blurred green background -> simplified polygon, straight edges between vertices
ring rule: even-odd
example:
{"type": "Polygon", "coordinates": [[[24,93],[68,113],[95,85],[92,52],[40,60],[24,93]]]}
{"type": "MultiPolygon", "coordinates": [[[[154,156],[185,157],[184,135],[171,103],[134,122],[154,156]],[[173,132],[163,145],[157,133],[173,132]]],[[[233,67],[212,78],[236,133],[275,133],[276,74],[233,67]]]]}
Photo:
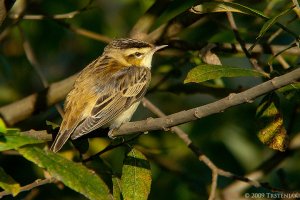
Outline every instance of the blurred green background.
{"type": "MultiPolygon", "coordinates": [[[[75,33],[64,25],[68,24],[89,30],[111,38],[128,37],[129,32],[135,23],[155,1],[129,0],[110,1],[94,0],[90,7],[71,19],[59,20],[46,19],[40,20],[19,20],[16,25],[11,25],[9,31],[0,41],[0,107],[44,89],[40,79],[28,60],[23,49],[19,26],[30,43],[40,65],[42,72],[50,83],[61,80],[80,71],[85,66],[100,55],[106,43],[89,38],[75,33]]],[[[253,103],[231,108],[221,113],[209,116],[180,126],[213,162],[222,169],[243,175],[255,170],[259,165],[276,153],[264,145],[257,138],[258,129],[255,114],[261,97],[253,103]]],[[[152,69],[153,77],[147,98],[167,114],[173,113],[212,102],[233,92],[241,91],[265,81],[257,77],[226,78],[201,84],[182,85],[188,71],[199,64],[199,50],[188,50],[176,49],[171,46],[168,53],[162,53],[155,56],[152,69]]],[[[150,160],[153,180],[149,199],[207,199],[211,182],[211,171],[202,163],[198,159],[176,135],[170,132],[155,131],[139,137],[134,143],[146,156],[150,160]]],[[[210,13],[190,27],[186,28],[174,38],[192,43],[237,43],[224,13],[210,13]]],[[[300,167],[299,152],[295,151],[293,155],[265,175],[261,181],[269,182],[272,186],[296,191],[300,189],[300,167]]],[[[85,7],[89,1],[66,1],[18,0],[13,12],[26,3],[25,14],[39,14],[52,15],[70,12],[85,7]]],[[[4,154],[0,155],[0,165],[22,185],[28,184],[43,176],[42,171],[21,156],[4,154]]],[[[299,101],[298,96],[288,99],[280,95],[284,124],[292,137],[300,133],[299,101]]],[[[257,17],[239,14],[234,14],[240,33],[246,43],[253,43],[265,21],[257,17]]],[[[84,199],[86,198],[62,185],[48,184],[35,189],[37,193],[33,199],[84,199]]],[[[24,130],[35,129],[40,130],[46,128],[46,120],[60,124],[61,119],[55,108],[52,107],[14,126],[24,130]]],[[[291,6],[287,1],[272,0],[256,1],[234,1],[258,10],[271,17],[275,16],[291,6]]],[[[174,0],[155,22],[152,30],[192,6],[197,1],[186,1],[174,0]]],[[[252,66],[242,52],[225,52],[220,50],[216,52],[224,65],[248,68],[252,66]]],[[[114,174],[120,174],[124,156],[128,148],[120,147],[102,155],[102,159],[111,167],[114,174]]],[[[293,10],[280,18],[280,22],[299,35],[300,31],[299,10],[297,15],[293,10]]],[[[109,140],[104,138],[91,139],[89,154],[95,153],[105,147],[109,140]]],[[[271,43],[277,45],[289,45],[293,40],[292,36],[282,31],[271,43]]],[[[155,116],[141,105],[132,120],[139,120],[155,116]]],[[[299,52],[298,55],[284,54],[284,58],[292,68],[299,65],[299,52]]],[[[257,56],[267,71],[267,63],[272,55],[262,53],[257,56]]],[[[226,188],[233,180],[221,177],[218,181],[218,189],[226,188]]],[[[275,60],[273,64],[275,74],[281,74],[286,70],[275,60]]],[[[21,193],[16,197],[6,196],[2,199],[27,199],[30,191],[21,193]]],[[[268,38],[280,28],[273,26],[264,37],[268,38]]],[[[68,156],[72,147],[68,144],[62,154],[68,156]]],[[[266,192],[267,190],[250,187],[249,191],[266,192]]],[[[168,39],[159,43],[168,43],[168,39]]]]}

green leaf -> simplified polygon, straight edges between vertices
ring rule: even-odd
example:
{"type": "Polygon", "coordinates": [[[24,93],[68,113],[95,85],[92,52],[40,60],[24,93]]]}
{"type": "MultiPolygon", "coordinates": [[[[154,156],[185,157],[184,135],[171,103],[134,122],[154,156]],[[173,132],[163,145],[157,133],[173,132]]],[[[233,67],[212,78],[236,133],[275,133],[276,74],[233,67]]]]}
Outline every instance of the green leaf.
{"type": "Polygon", "coordinates": [[[222,31],[221,31],[215,34],[210,38],[208,42],[215,43],[226,43],[226,42],[230,43],[234,43],[235,41],[235,37],[233,32],[231,31],[233,30],[224,30],[222,31]]]}
{"type": "Polygon", "coordinates": [[[57,124],[53,122],[47,120],[46,123],[46,125],[52,128],[53,130],[58,128],[61,127],[57,124]]]}
{"type": "Polygon", "coordinates": [[[281,151],[285,151],[288,146],[289,142],[289,138],[287,134],[286,130],[283,124],[283,117],[279,110],[279,99],[276,95],[275,93],[268,95],[263,99],[261,103],[257,109],[257,116],[259,128],[258,137],[261,142],[266,145],[270,148],[281,151]]]}
{"type": "Polygon", "coordinates": [[[6,125],[5,124],[2,118],[0,118],[0,134],[3,133],[7,133],[6,125]]]}
{"type": "Polygon", "coordinates": [[[26,134],[21,134],[18,129],[7,129],[7,133],[5,133],[2,135],[0,135],[0,151],[10,150],[11,149],[15,149],[22,146],[29,144],[45,143],[44,142],[46,141],[36,139],[32,137],[28,136],[24,135],[26,134]]]}
{"type": "Polygon", "coordinates": [[[17,150],[26,158],[36,164],[40,167],[45,168],[51,175],[53,177],[63,182],[65,185],[78,192],[90,199],[97,200],[102,200],[112,199],[112,196],[110,195],[108,187],[98,175],[81,164],[73,162],[59,155],[49,151],[45,151],[37,147],[31,146],[23,147],[17,150]]]}
{"type": "Polygon", "coordinates": [[[223,77],[230,77],[251,76],[263,76],[263,74],[255,70],[251,69],[235,67],[219,65],[215,65],[203,64],[205,65],[200,65],[196,67],[189,71],[184,83],[196,82],[195,83],[203,82],[208,80],[215,79],[223,77]]]}
{"type": "Polygon", "coordinates": [[[127,155],[127,157],[125,158],[123,167],[122,172],[121,182],[122,188],[122,192],[124,199],[125,200],[145,200],[147,199],[150,192],[151,186],[151,174],[150,165],[148,161],[143,154],[139,151],[135,149],[132,149],[127,155]]]}
{"type": "Polygon", "coordinates": [[[114,198],[112,199],[116,200],[120,200],[124,198],[122,198],[121,189],[121,181],[119,177],[114,176],[113,178],[112,176],[113,190],[113,196],[114,198]]]}
{"type": "Polygon", "coordinates": [[[285,98],[289,100],[293,100],[297,102],[298,103],[300,103],[300,83],[295,83],[288,85],[281,88],[277,90],[278,92],[282,93],[285,97],[285,98]]]}
{"type": "Polygon", "coordinates": [[[284,95],[290,92],[296,91],[300,92],[300,82],[296,83],[293,83],[280,88],[275,91],[277,91],[284,94],[284,95]]]}
{"type": "Polygon", "coordinates": [[[283,49],[278,52],[274,55],[271,56],[268,61],[268,65],[272,66],[273,62],[276,58],[278,56],[282,54],[286,51],[294,47],[298,47],[297,43],[295,42],[293,43],[288,45],[283,49]]]}
{"type": "MultiPolygon", "coordinates": [[[[270,20],[270,18],[259,11],[243,5],[237,3],[231,2],[221,2],[211,1],[209,2],[205,2],[199,5],[194,6],[191,10],[193,12],[199,14],[211,13],[216,12],[235,12],[239,13],[246,14],[262,18],[268,20],[270,20]]],[[[291,35],[296,38],[297,41],[299,41],[299,35],[296,33],[292,31],[285,26],[275,20],[275,24],[291,35]]]]}
{"type": "Polygon", "coordinates": [[[261,37],[276,23],[280,17],[286,14],[294,8],[294,6],[290,8],[285,10],[274,17],[270,19],[265,23],[260,31],[258,37],[257,35],[257,39],[261,37]]]}
{"type": "Polygon", "coordinates": [[[267,18],[263,13],[259,11],[243,5],[237,3],[229,2],[205,2],[201,4],[193,7],[192,10],[198,14],[202,14],[216,12],[234,12],[246,14],[250,15],[259,16],[265,18],[267,18]]]}
{"type": "MultiPolygon", "coordinates": [[[[11,193],[14,197],[15,196],[19,193],[20,189],[20,185],[10,176],[5,172],[3,168],[0,167],[0,187],[4,189],[7,193],[11,193]]],[[[1,199],[1,195],[0,197],[1,199]]]]}

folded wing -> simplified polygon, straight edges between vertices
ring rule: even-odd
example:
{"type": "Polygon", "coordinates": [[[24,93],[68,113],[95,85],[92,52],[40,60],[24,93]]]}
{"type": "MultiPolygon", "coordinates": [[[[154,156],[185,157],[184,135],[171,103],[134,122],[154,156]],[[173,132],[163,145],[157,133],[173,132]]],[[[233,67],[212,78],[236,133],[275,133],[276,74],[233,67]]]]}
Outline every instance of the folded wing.
{"type": "Polygon", "coordinates": [[[90,116],[86,118],[77,125],[71,136],[72,139],[75,139],[94,130],[107,124],[114,119],[120,114],[126,110],[132,105],[136,102],[140,101],[144,95],[150,82],[151,76],[150,70],[148,68],[140,67],[136,67],[128,67],[118,71],[110,80],[104,88],[99,90],[100,91],[98,99],[91,112],[90,116]]]}

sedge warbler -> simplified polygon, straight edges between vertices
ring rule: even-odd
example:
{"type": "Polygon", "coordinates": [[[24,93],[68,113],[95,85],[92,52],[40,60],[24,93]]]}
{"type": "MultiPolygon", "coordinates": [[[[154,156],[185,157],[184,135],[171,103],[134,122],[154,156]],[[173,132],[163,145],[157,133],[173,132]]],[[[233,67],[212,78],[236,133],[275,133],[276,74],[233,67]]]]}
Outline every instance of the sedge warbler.
{"type": "Polygon", "coordinates": [[[51,147],[52,152],[58,152],[69,138],[73,140],[101,127],[104,128],[109,127],[111,134],[114,129],[119,128],[122,124],[129,121],[137,108],[141,100],[145,94],[150,82],[151,76],[150,68],[153,55],[156,51],[168,45],[156,46],[143,41],[132,39],[117,39],[108,44],[105,48],[103,54],[82,70],[76,80],[73,88],[67,96],[64,107],[65,113],[57,136],[51,147]]]}

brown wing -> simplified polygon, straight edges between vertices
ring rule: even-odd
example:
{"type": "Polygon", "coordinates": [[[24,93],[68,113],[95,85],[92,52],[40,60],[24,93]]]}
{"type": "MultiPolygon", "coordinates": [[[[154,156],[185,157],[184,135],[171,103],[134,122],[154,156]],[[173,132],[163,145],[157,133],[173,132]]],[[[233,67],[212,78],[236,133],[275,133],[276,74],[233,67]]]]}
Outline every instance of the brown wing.
{"type": "Polygon", "coordinates": [[[151,78],[151,74],[149,68],[139,67],[127,67],[114,74],[114,75],[105,87],[99,95],[98,99],[91,112],[91,115],[84,120],[78,125],[74,131],[71,136],[72,139],[75,139],[96,129],[105,125],[111,121],[115,118],[121,113],[126,110],[132,105],[136,102],[141,100],[145,93],[149,84],[151,78]]]}
{"type": "Polygon", "coordinates": [[[86,84],[86,78],[83,73],[80,75],[75,84],[76,87],[71,91],[66,100],[66,114],[61,125],[59,133],[52,145],[51,150],[55,152],[59,151],[70,136],[73,140],[96,129],[108,123],[129,107],[136,102],[141,100],[145,93],[149,84],[151,78],[151,74],[149,68],[139,67],[127,67],[116,71],[112,77],[105,77],[105,81],[98,80],[93,89],[85,89],[91,86],[86,84]],[[78,99],[78,93],[85,97],[81,99],[78,99]],[[76,113],[79,109],[83,113],[76,113]],[[76,84],[80,82],[82,84],[76,84]],[[96,102],[93,104],[90,102],[96,102]]]}
{"type": "Polygon", "coordinates": [[[91,63],[85,68],[81,71],[74,84],[74,87],[67,96],[64,109],[65,113],[60,128],[59,132],[54,141],[50,149],[55,152],[59,151],[68,139],[75,129],[81,120],[82,121],[85,117],[86,113],[92,109],[88,108],[89,102],[93,102],[97,101],[92,99],[96,97],[96,92],[90,89],[90,85],[95,85],[95,81],[90,77],[91,71],[93,72],[96,68],[102,70],[98,73],[92,73],[98,75],[96,74],[102,75],[101,71],[104,71],[106,63],[101,59],[102,57],[95,60],[91,63]]]}

